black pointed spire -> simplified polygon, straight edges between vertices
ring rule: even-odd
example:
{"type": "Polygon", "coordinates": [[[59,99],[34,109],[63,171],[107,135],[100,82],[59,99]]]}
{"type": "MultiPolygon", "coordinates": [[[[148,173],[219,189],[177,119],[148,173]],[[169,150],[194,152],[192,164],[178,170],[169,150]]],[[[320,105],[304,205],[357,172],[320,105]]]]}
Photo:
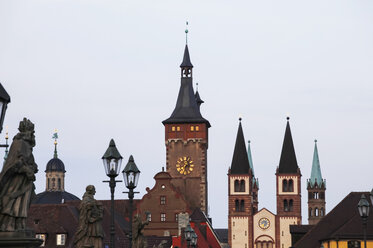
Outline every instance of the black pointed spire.
{"type": "Polygon", "coordinates": [[[297,163],[296,156],[291,133],[289,121],[289,117],[287,117],[287,123],[285,133],[282,150],[280,160],[279,169],[279,173],[297,173],[299,168],[297,163]]]}
{"type": "Polygon", "coordinates": [[[197,82],[197,87],[195,95],[195,98],[199,109],[200,109],[200,105],[205,102],[201,99],[201,98],[198,91],[198,84],[197,82]]]}
{"type": "Polygon", "coordinates": [[[188,46],[186,43],[184,53],[183,60],[180,66],[180,68],[185,68],[185,67],[189,68],[193,68],[193,66],[190,60],[189,49],[188,51],[188,46]]]}
{"type": "Polygon", "coordinates": [[[210,127],[210,123],[202,117],[194,92],[192,78],[192,68],[193,66],[190,61],[189,52],[186,44],[183,62],[180,67],[182,68],[181,84],[176,105],[174,110],[170,117],[162,122],[164,124],[179,123],[206,123],[208,128],[210,127]]]}
{"type": "Polygon", "coordinates": [[[249,172],[250,166],[244,137],[241,122],[241,118],[239,118],[239,125],[236,140],[233,156],[231,167],[231,174],[248,174],[249,172]]]}

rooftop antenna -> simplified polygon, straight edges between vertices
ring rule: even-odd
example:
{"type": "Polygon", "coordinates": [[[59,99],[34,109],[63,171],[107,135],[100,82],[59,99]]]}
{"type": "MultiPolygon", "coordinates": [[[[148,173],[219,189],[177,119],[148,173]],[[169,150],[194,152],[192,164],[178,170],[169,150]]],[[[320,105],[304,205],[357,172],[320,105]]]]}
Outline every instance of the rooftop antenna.
{"type": "Polygon", "coordinates": [[[186,44],[188,44],[188,31],[189,33],[188,28],[188,21],[186,21],[186,27],[185,31],[186,37],[186,44]]]}

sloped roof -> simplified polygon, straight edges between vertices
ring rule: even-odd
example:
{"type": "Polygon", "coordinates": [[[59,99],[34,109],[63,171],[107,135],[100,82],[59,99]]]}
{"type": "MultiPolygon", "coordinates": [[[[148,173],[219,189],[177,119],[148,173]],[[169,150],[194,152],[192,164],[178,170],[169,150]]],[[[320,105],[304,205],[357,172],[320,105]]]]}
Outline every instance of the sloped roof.
{"type": "Polygon", "coordinates": [[[311,176],[309,182],[311,187],[312,187],[316,184],[319,186],[317,187],[321,187],[323,183],[323,181],[321,173],[320,163],[318,153],[317,145],[317,141],[315,139],[314,151],[312,167],[311,172],[311,176]]]}
{"type": "Polygon", "coordinates": [[[245,141],[242,128],[241,119],[240,119],[237,133],[235,146],[232,160],[230,173],[233,174],[248,174],[249,172],[250,167],[248,155],[246,148],[245,141]]]}
{"type": "MultiPolygon", "coordinates": [[[[325,216],[306,234],[293,246],[299,248],[319,248],[322,241],[340,239],[363,239],[363,231],[362,220],[359,214],[357,205],[363,193],[369,200],[369,192],[351,192],[332,210],[325,216]]],[[[368,217],[367,230],[367,239],[373,240],[373,218],[368,217]]],[[[373,209],[371,206],[370,211],[370,216],[372,216],[373,209]]]]}
{"type": "Polygon", "coordinates": [[[64,191],[44,191],[44,192],[37,194],[35,198],[32,203],[35,204],[61,204],[67,201],[80,200],[78,197],[68,192],[64,191]]]}
{"type": "Polygon", "coordinates": [[[292,136],[289,122],[289,118],[286,119],[288,119],[286,127],[284,139],[282,149],[279,166],[279,168],[278,172],[281,173],[297,173],[298,171],[298,166],[296,158],[295,150],[294,148],[292,136]]]}

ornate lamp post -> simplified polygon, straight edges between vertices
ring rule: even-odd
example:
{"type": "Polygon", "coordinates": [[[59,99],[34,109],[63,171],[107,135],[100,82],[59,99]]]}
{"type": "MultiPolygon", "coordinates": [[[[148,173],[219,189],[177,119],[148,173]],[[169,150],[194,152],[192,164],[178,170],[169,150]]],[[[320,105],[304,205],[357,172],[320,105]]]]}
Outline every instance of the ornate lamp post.
{"type": "Polygon", "coordinates": [[[122,157],[116,147],[113,139],[111,139],[109,146],[102,158],[106,174],[110,179],[110,181],[102,181],[104,182],[108,182],[110,187],[111,193],[111,212],[110,241],[110,246],[111,248],[115,248],[115,237],[114,214],[114,195],[116,184],[116,182],[120,182],[122,181],[117,181],[114,179],[118,176],[120,169],[122,161],[122,157]]]}
{"type": "Polygon", "coordinates": [[[193,228],[192,229],[189,222],[188,224],[184,231],[185,241],[186,239],[188,248],[191,247],[196,247],[197,243],[197,238],[198,238],[193,228]]]}
{"type": "Polygon", "coordinates": [[[364,194],[362,194],[361,198],[358,204],[358,207],[359,213],[363,221],[363,225],[364,239],[364,248],[366,248],[366,235],[367,223],[367,219],[369,215],[369,203],[366,198],[364,194]]]}
{"type": "Polygon", "coordinates": [[[133,156],[131,155],[128,162],[123,171],[122,170],[125,185],[129,190],[129,192],[123,192],[128,194],[130,208],[129,215],[130,224],[129,239],[130,244],[129,247],[132,248],[132,224],[133,206],[133,202],[134,194],[139,192],[134,192],[134,190],[137,186],[138,180],[139,180],[140,172],[135,163],[134,160],[133,156]]]}

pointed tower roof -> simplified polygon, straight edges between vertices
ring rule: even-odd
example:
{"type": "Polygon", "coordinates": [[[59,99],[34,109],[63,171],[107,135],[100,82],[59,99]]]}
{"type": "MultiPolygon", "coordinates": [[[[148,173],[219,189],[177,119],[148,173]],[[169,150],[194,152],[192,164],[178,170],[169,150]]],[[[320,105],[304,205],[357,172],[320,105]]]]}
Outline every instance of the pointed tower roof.
{"type": "Polygon", "coordinates": [[[197,105],[200,110],[200,105],[205,102],[201,99],[201,98],[198,91],[198,83],[195,85],[197,85],[196,94],[195,92],[195,97],[197,104],[197,105]]]}
{"type": "Polygon", "coordinates": [[[297,173],[299,168],[297,163],[296,156],[294,148],[293,141],[291,133],[289,121],[289,117],[287,117],[287,122],[284,139],[282,149],[279,166],[279,168],[278,172],[281,173],[297,173]]]}
{"type": "Polygon", "coordinates": [[[189,70],[187,75],[182,73],[181,83],[176,105],[174,110],[170,117],[162,122],[163,124],[182,123],[206,123],[209,128],[211,126],[208,120],[204,119],[201,114],[194,91],[192,83],[193,83],[191,75],[191,69],[193,66],[190,61],[188,47],[186,44],[183,61],[180,66],[183,72],[186,68],[189,70]]]}
{"type": "Polygon", "coordinates": [[[311,174],[311,177],[309,181],[312,187],[315,185],[315,182],[320,188],[324,180],[322,178],[320,165],[318,153],[317,144],[317,140],[315,140],[314,152],[313,159],[311,174]]]}
{"type": "Polygon", "coordinates": [[[239,118],[239,125],[236,140],[233,156],[231,167],[231,174],[248,174],[249,172],[249,168],[251,167],[249,163],[248,153],[246,151],[245,139],[244,138],[241,122],[242,118],[239,118]]]}
{"type": "Polygon", "coordinates": [[[193,66],[190,60],[190,58],[188,46],[186,43],[184,53],[183,60],[180,66],[181,68],[186,67],[193,68],[193,66]]]}
{"type": "Polygon", "coordinates": [[[252,173],[254,177],[254,171],[252,157],[251,152],[251,148],[250,143],[251,143],[249,139],[248,143],[248,147],[247,151],[248,157],[250,168],[252,172],[252,173]]]}

